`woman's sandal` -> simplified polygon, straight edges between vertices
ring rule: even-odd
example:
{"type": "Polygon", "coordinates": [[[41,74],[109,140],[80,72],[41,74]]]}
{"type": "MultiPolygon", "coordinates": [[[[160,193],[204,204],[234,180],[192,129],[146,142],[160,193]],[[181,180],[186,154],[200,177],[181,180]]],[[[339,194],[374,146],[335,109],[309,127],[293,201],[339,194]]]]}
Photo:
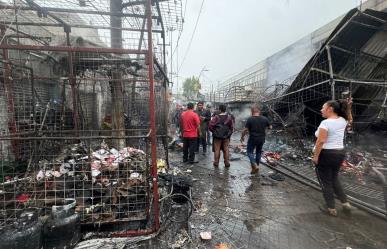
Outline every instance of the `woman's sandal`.
{"type": "Polygon", "coordinates": [[[347,215],[350,215],[351,214],[351,210],[352,208],[350,204],[351,203],[345,202],[347,203],[342,203],[342,208],[343,212],[347,215]]]}
{"type": "Polygon", "coordinates": [[[337,217],[337,213],[336,209],[330,209],[325,206],[319,206],[319,208],[323,213],[333,217],[337,217]]]}

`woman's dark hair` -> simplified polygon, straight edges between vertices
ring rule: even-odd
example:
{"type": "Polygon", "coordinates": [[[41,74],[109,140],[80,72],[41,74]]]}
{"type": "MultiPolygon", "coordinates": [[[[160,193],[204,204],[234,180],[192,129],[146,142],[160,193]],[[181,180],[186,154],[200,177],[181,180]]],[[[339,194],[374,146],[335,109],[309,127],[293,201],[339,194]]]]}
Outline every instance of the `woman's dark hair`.
{"type": "Polygon", "coordinates": [[[326,104],[330,107],[332,107],[334,113],[335,113],[339,116],[345,118],[343,119],[348,120],[350,111],[350,105],[349,105],[347,100],[331,100],[326,102],[326,104]]]}

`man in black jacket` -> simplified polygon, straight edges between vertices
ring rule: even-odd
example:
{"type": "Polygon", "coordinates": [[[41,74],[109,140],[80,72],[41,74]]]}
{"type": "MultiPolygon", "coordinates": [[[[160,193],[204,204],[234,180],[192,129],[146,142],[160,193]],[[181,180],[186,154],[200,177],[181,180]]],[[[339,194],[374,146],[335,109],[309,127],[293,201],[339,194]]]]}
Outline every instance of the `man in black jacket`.
{"type": "Polygon", "coordinates": [[[198,115],[201,121],[199,129],[200,129],[200,132],[198,138],[197,148],[197,152],[199,152],[200,145],[204,146],[203,147],[203,153],[204,155],[207,151],[207,143],[206,132],[208,128],[208,124],[211,119],[211,112],[204,108],[204,103],[203,101],[199,101],[197,105],[197,109],[196,112],[198,115]]]}

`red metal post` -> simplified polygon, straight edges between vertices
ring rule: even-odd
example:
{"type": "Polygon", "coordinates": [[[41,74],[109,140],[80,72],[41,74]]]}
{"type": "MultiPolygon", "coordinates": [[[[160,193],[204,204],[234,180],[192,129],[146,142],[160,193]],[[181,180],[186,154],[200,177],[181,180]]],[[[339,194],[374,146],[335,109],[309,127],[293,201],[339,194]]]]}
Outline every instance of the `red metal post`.
{"type": "MultiPolygon", "coordinates": [[[[15,134],[18,132],[16,123],[15,112],[14,102],[13,95],[13,88],[10,79],[11,74],[10,73],[11,69],[9,63],[7,63],[9,59],[8,56],[8,50],[4,48],[3,51],[3,56],[4,78],[4,85],[5,95],[8,101],[8,128],[11,134],[15,134]]],[[[12,149],[14,154],[15,158],[18,159],[20,158],[19,147],[19,141],[17,140],[11,140],[12,149]]],[[[4,26],[1,26],[1,35],[0,37],[3,37],[1,45],[7,45],[7,40],[5,36],[5,31],[6,31],[4,26]]]]}
{"type": "Polygon", "coordinates": [[[159,219],[159,208],[158,201],[159,203],[158,188],[158,183],[157,166],[156,162],[157,158],[157,143],[156,132],[155,101],[155,93],[153,69],[153,62],[154,64],[153,55],[153,48],[152,25],[151,0],[147,0],[146,3],[147,28],[148,38],[148,48],[147,59],[148,65],[149,87],[149,95],[150,99],[149,104],[150,111],[151,145],[151,173],[153,181],[153,194],[154,202],[153,200],[154,208],[154,218],[155,222],[154,227],[156,231],[160,228],[159,219]]]}

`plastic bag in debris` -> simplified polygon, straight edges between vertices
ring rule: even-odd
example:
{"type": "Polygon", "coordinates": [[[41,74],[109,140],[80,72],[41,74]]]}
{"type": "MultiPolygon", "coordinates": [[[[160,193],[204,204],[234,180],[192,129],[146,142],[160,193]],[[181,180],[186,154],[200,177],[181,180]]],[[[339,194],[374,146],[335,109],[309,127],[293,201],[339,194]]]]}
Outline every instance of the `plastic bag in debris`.
{"type": "Polygon", "coordinates": [[[141,181],[141,174],[140,174],[136,172],[132,173],[131,172],[129,179],[140,179],[141,181]]]}
{"type": "Polygon", "coordinates": [[[142,151],[142,150],[130,147],[126,147],[126,148],[121,149],[119,152],[122,158],[127,158],[133,156],[135,154],[140,154],[145,155],[144,151],[142,151]]]}
{"type": "Polygon", "coordinates": [[[101,160],[105,160],[105,158],[109,157],[108,153],[110,153],[106,150],[104,149],[100,149],[92,153],[92,156],[97,159],[101,160]]]}
{"type": "Polygon", "coordinates": [[[158,173],[166,173],[166,169],[167,165],[166,161],[162,159],[158,159],[157,162],[157,169],[158,173]]]}
{"type": "Polygon", "coordinates": [[[206,232],[200,232],[200,236],[202,240],[210,240],[212,239],[212,235],[210,231],[206,232]]]}
{"type": "Polygon", "coordinates": [[[279,181],[284,181],[285,179],[285,178],[281,173],[277,172],[270,174],[269,177],[274,180],[279,181]]]}

